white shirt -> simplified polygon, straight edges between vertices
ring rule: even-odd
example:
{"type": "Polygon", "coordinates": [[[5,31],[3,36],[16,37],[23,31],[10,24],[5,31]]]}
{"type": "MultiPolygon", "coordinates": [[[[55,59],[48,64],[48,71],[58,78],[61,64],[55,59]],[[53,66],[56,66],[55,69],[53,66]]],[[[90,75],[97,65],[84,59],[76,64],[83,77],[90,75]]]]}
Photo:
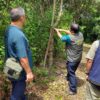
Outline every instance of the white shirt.
{"type": "Polygon", "coordinates": [[[93,60],[95,56],[95,54],[99,46],[99,40],[98,40],[94,42],[93,43],[88,53],[87,54],[86,58],[89,59],[93,60]]]}

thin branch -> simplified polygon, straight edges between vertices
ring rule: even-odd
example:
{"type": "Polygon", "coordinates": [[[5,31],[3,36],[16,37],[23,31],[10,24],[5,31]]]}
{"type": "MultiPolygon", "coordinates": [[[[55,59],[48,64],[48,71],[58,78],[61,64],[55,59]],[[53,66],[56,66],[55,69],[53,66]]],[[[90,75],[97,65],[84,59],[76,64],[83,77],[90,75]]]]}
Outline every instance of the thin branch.
{"type": "Polygon", "coordinates": [[[54,25],[55,28],[58,24],[63,13],[63,0],[61,0],[60,6],[60,10],[56,21],[54,25]]]}
{"type": "Polygon", "coordinates": [[[60,11],[59,11],[57,19],[55,23],[54,24],[55,16],[56,4],[56,0],[54,0],[53,7],[53,11],[52,20],[51,24],[50,35],[47,48],[44,60],[44,66],[45,68],[46,64],[48,54],[50,47],[51,41],[53,37],[53,35],[52,28],[56,27],[58,24],[62,15],[63,9],[63,0],[61,0],[60,7],[60,11]]]}
{"type": "MultiPolygon", "coordinates": [[[[50,47],[51,37],[52,39],[52,35],[51,32],[52,34],[51,30],[50,28],[50,34],[48,44],[45,55],[44,62],[44,68],[46,65],[48,53],[50,47]]],[[[56,0],[54,0],[53,5],[53,12],[52,16],[51,27],[53,27],[55,16],[56,4],[56,0]]]]}

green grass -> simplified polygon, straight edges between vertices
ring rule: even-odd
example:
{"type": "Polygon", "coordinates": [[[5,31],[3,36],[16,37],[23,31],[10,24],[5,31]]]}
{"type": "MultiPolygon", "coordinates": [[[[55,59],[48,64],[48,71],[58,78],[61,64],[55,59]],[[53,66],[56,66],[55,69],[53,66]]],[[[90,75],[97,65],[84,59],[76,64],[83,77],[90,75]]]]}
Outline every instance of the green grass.
{"type": "Polygon", "coordinates": [[[55,74],[54,76],[56,68],[55,67],[49,68],[48,69],[43,67],[34,67],[33,70],[33,72],[36,76],[36,80],[34,81],[37,85],[42,86],[47,86],[49,82],[51,82],[55,80],[55,74]]]}

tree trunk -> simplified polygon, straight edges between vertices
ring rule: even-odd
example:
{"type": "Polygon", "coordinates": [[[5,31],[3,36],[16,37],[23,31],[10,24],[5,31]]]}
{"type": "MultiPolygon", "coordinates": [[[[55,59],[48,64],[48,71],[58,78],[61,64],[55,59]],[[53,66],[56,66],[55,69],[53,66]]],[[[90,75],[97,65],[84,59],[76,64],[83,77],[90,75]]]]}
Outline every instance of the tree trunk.
{"type": "Polygon", "coordinates": [[[53,7],[53,13],[52,20],[51,24],[50,35],[48,43],[48,45],[45,56],[44,63],[44,68],[46,66],[46,62],[48,62],[48,66],[51,67],[53,64],[53,58],[54,44],[54,40],[53,35],[54,31],[54,27],[58,27],[57,26],[60,20],[62,14],[63,0],[61,0],[60,7],[60,11],[59,11],[57,19],[55,23],[54,24],[55,16],[56,2],[56,0],[54,0],[53,7]],[[48,57],[48,61],[47,59],[48,57]]]}
{"type": "Polygon", "coordinates": [[[47,57],[49,59],[48,62],[48,66],[52,66],[53,62],[53,52],[52,54],[53,50],[53,46],[50,44],[53,44],[53,27],[55,15],[56,5],[56,0],[54,0],[53,3],[53,12],[51,24],[50,34],[47,48],[44,60],[44,66],[45,68],[47,61],[47,57]],[[49,55],[49,56],[48,57],[48,55],[49,55]]]}

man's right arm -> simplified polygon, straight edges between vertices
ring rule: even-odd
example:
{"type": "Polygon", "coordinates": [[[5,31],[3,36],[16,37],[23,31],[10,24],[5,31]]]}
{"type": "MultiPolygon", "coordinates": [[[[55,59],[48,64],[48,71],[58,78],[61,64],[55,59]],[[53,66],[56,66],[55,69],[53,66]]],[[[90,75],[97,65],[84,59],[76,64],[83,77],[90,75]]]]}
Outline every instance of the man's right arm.
{"type": "Polygon", "coordinates": [[[58,29],[58,31],[63,32],[65,32],[66,34],[70,34],[72,33],[68,30],[62,29],[58,29]]]}
{"type": "Polygon", "coordinates": [[[59,30],[55,28],[55,32],[56,31],[59,38],[62,38],[62,35],[59,30]]]}
{"type": "Polygon", "coordinates": [[[68,35],[63,35],[57,30],[59,29],[55,29],[57,33],[58,37],[60,37],[60,38],[62,41],[70,44],[71,42],[70,36],[68,35]]]}
{"type": "Polygon", "coordinates": [[[86,57],[87,60],[86,65],[86,69],[87,73],[86,71],[87,74],[90,72],[92,65],[95,55],[96,51],[98,47],[99,42],[97,41],[95,41],[92,45],[86,57]]]}
{"type": "Polygon", "coordinates": [[[93,60],[89,59],[87,59],[86,66],[86,74],[88,75],[90,71],[92,66],[93,60]]]}

